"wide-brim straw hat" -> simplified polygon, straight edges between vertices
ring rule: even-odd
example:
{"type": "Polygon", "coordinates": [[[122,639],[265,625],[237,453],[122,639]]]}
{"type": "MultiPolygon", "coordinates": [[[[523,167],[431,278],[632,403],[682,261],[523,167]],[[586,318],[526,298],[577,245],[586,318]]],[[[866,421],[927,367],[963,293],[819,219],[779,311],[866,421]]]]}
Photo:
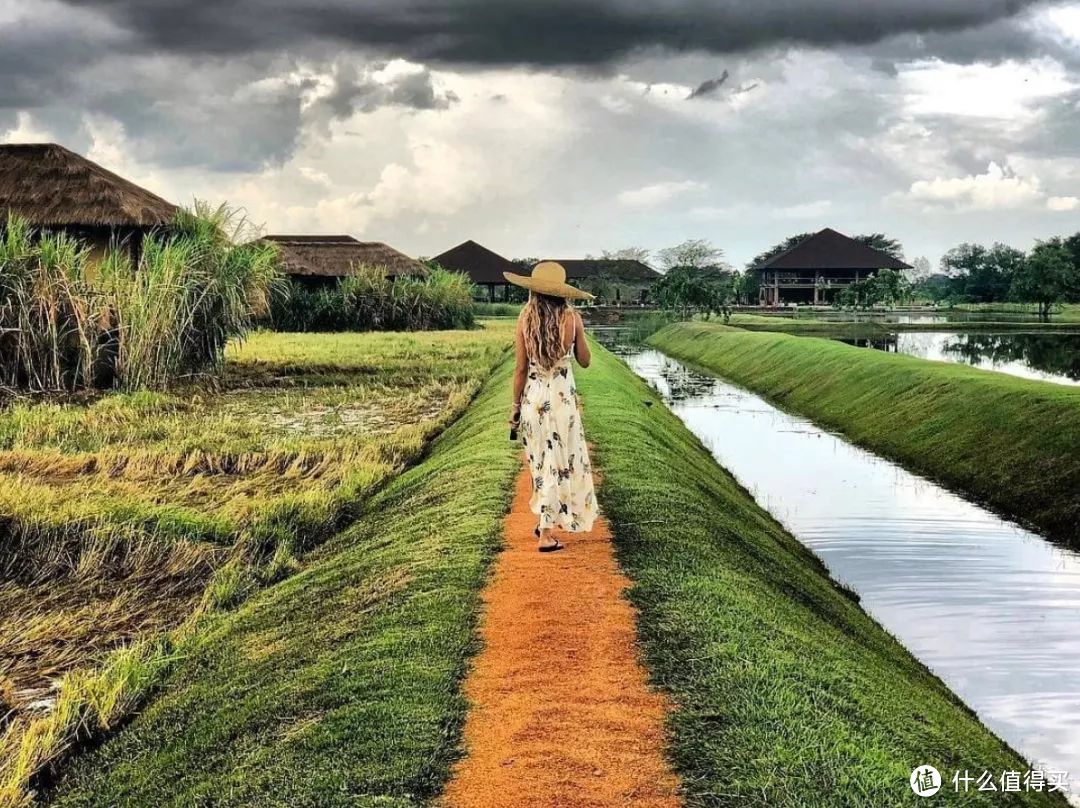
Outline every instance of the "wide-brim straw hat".
{"type": "Polygon", "coordinates": [[[592,300],[594,296],[590,293],[576,288],[566,283],[566,269],[560,264],[553,261],[543,261],[536,265],[529,276],[508,272],[502,273],[507,281],[537,293],[570,299],[592,300]]]}

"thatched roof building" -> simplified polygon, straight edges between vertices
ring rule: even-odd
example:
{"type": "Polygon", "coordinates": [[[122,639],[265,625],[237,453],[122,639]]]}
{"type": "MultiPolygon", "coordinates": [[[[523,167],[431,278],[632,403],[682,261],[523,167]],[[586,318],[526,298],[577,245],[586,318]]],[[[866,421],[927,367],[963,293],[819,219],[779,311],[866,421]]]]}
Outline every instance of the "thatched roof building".
{"type": "Polygon", "coordinates": [[[427,269],[424,264],[380,242],[362,242],[348,235],[269,235],[264,238],[278,245],[286,274],[298,281],[311,285],[328,284],[353,273],[358,265],[380,266],[387,270],[387,277],[406,276],[427,276],[427,269]]]}
{"type": "Polygon", "coordinates": [[[0,214],[6,217],[9,212],[27,219],[31,225],[42,228],[73,230],[83,236],[110,234],[114,237],[143,232],[169,223],[177,212],[175,205],[58,144],[0,144],[0,214]]]}
{"type": "Polygon", "coordinates": [[[433,260],[446,270],[465,273],[475,286],[486,288],[488,301],[496,301],[496,289],[503,288],[502,300],[508,298],[509,285],[502,273],[507,272],[521,273],[522,268],[510,260],[472,240],[468,240],[437,256],[433,260]]]}
{"type": "Polygon", "coordinates": [[[804,304],[830,304],[843,288],[868,277],[881,269],[905,270],[910,269],[909,265],[886,252],[870,247],[829,227],[810,236],[791,248],[772,257],[754,268],[759,277],[760,301],[761,305],[776,306],[789,303],[804,304]]]}

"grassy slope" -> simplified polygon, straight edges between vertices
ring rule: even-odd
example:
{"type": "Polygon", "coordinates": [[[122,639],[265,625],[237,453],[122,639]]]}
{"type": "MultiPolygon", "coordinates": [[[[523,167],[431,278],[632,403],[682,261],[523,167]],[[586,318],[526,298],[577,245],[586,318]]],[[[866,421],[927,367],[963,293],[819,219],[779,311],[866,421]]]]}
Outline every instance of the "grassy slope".
{"type": "MultiPolygon", "coordinates": [[[[615,529],[619,558],[635,583],[631,595],[641,614],[639,629],[655,681],[671,692],[679,707],[672,718],[673,756],[686,784],[689,805],[858,806],[918,803],[907,782],[915,765],[930,762],[942,771],[960,769],[1025,770],[1020,760],[976,720],[936,678],[833,584],[817,560],[755,504],[648,387],[606,351],[597,351],[593,368],[577,376],[586,401],[586,426],[605,476],[599,497],[615,529]]],[[[951,784],[936,797],[938,804],[1063,804],[1048,795],[954,795],[951,784]]]]}
{"type": "Polygon", "coordinates": [[[478,597],[498,536],[518,462],[503,428],[509,368],[505,365],[489,381],[466,414],[436,440],[428,457],[377,495],[364,518],[324,548],[302,572],[258,596],[235,612],[221,616],[170,678],[162,695],[127,728],[96,751],[81,758],[61,785],[54,803],[65,806],[128,805],[407,806],[430,795],[444,782],[465,708],[457,685],[473,647],[478,597]]]}
{"type": "MultiPolygon", "coordinates": [[[[1014,314],[1023,314],[1031,316],[1038,316],[1038,307],[1031,304],[1007,303],[990,303],[986,304],[957,304],[953,307],[958,311],[995,312],[1014,314]]],[[[1066,303],[1057,305],[1051,316],[1053,320],[1070,321],[1074,323],[1080,323],[1080,303],[1066,303]]]]}
{"type": "Polygon", "coordinates": [[[1029,521],[1056,539],[1080,544],[1080,405],[1080,388],[1023,379],[1000,373],[847,346],[833,341],[776,334],[754,334],[719,331],[702,324],[673,326],[654,335],[649,341],[666,352],[729,378],[864,445],[1019,519],[1029,521]]]}

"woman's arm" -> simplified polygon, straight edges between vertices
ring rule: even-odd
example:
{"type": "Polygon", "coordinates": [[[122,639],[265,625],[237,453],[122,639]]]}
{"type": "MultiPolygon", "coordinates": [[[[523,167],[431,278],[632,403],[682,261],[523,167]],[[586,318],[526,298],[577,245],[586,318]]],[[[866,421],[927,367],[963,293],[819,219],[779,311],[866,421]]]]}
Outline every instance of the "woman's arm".
{"type": "Polygon", "coordinates": [[[515,333],[515,350],[516,360],[515,369],[512,379],[512,393],[510,423],[515,426],[520,418],[521,399],[526,382],[527,374],[527,358],[522,320],[519,318],[515,333]]]}
{"type": "Polygon", "coordinates": [[[586,368],[590,365],[591,359],[591,352],[586,338],[584,326],[582,318],[579,312],[575,309],[573,312],[575,332],[574,337],[574,351],[577,362],[582,368],[586,368]]]}

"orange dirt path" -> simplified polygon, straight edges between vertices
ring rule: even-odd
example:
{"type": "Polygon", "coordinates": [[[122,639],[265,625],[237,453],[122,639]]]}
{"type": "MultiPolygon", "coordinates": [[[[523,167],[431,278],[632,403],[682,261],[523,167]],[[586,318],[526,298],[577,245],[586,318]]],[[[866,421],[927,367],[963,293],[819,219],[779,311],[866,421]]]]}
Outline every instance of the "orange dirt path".
{"type": "Polygon", "coordinates": [[[678,782],[664,758],[666,699],[648,687],[646,674],[637,658],[633,609],[621,594],[630,582],[618,571],[607,523],[600,517],[589,534],[558,534],[568,547],[554,554],[539,554],[533,532],[537,519],[529,510],[530,476],[523,470],[517,481],[514,501],[504,527],[507,546],[497,559],[493,578],[484,592],[485,609],[481,629],[484,645],[464,686],[471,705],[465,728],[466,757],[456,766],[442,803],[449,808],[588,808],[635,806],[670,808],[680,805],[678,782]]]}

